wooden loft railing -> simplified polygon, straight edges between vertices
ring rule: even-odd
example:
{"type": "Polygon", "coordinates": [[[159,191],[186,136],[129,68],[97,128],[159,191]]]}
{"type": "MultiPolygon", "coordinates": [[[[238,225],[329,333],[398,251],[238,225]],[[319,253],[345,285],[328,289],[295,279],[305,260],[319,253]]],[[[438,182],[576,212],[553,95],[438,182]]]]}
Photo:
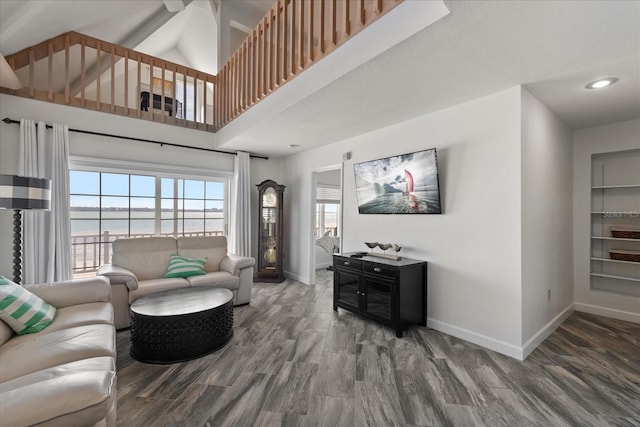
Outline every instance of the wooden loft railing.
{"type": "Polygon", "coordinates": [[[218,73],[219,85],[216,114],[216,121],[221,127],[233,120],[253,105],[308,68],[404,0],[277,0],[274,5],[218,73]]]}
{"type": "Polygon", "coordinates": [[[6,57],[7,61],[25,87],[17,90],[0,87],[0,92],[34,99],[208,131],[215,132],[271,93],[325,56],[404,0],[277,0],[258,25],[221,69],[217,76],[208,74],[72,31],[6,57]]]}
{"type": "Polygon", "coordinates": [[[73,32],[69,32],[6,57],[7,61],[25,87],[14,91],[6,88],[0,88],[1,92],[64,105],[68,105],[126,116],[209,131],[215,131],[213,108],[217,80],[215,76],[150,56],[88,36],[73,32]]]}

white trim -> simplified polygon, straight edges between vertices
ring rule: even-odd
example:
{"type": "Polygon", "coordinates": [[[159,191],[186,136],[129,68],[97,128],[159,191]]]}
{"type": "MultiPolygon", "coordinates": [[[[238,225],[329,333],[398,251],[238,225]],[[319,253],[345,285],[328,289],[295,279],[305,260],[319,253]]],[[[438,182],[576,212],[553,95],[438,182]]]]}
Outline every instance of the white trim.
{"type": "Polygon", "coordinates": [[[315,268],[316,270],[321,269],[325,269],[333,265],[331,262],[325,262],[321,263],[317,263],[315,268]]]}
{"type": "Polygon", "coordinates": [[[640,324],[640,313],[636,313],[620,310],[599,306],[581,303],[575,303],[575,311],[583,312],[602,316],[611,318],[640,324]]]}
{"type": "Polygon", "coordinates": [[[168,176],[182,178],[186,176],[196,178],[211,178],[230,179],[234,176],[232,171],[215,170],[199,168],[133,161],[129,161],[108,159],[69,155],[70,169],[81,170],[85,169],[92,170],[98,169],[109,172],[117,172],[131,174],[132,171],[139,172],[153,172],[162,176],[168,176]]]}
{"type": "Polygon", "coordinates": [[[306,280],[301,276],[286,270],[284,272],[284,276],[288,279],[294,280],[308,285],[310,284],[310,281],[306,280]]]}
{"type": "Polygon", "coordinates": [[[532,351],[552,334],[574,311],[574,303],[570,303],[569,305],[550,321],[528,340],[523,344],[523,357],[526,358],[532,351]]]}
{"type": "Polygon", "coordinates": [[[478,345],[514,358],[521,361],[524,360],[522,348],[512,344],[484,335],[453,325],[430,318],[428,318],[427,323],[428,327],[478,345]]]}

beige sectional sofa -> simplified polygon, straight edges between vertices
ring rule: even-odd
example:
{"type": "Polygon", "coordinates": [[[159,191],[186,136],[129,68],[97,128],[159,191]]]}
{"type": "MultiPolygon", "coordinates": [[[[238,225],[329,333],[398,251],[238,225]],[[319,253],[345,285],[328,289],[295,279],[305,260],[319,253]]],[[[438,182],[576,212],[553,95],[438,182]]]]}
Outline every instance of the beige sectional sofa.
{"type": "Polygon", "coordinates": [[[0,426],[116,426],[116,349],[113,310],[110,301],[110,283],[100,276],[50,284],[24,285],[28,290],[58,309],[52,324],[40,332],[18,336],[0,319],[0,426]]]}
{"type": "Polygon", "coordinates": [[[145,295],[165,290],[194,286],[206,286],[227,288],[233,292],[234,305],[249,304],[251,297],[255,259],[233,255],[227,253],[227,239],[223,236],[198,236],[196,237],[158,237],[119,239],[113,242],[113,250],[112,263],[100,267],[98,274],[109,278],[112,288],[112,302],[115,314],[115,325],[117,329],[130,327],[129,305],[137,299],[145,295]],[[172,254],[191,258],[206,259],[205,270],[206,274],[182,278],[164,278],[172,254]]]}

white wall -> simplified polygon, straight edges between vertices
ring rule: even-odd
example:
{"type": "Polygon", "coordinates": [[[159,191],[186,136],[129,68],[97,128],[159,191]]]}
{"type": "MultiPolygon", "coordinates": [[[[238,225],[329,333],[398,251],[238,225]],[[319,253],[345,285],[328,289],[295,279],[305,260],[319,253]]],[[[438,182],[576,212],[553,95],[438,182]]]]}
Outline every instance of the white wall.
{"type": "Polygon", "coordinates": [[[353,158],[344,164],[343,251],[365,250],[364,241],[380,241],[397,243],[404,247],[401,256],[428,260],[428,325],[434,328],[516,357],[521,357],[522,330],[521,323],[521,234],[520,161],[521,157],[520,102],[521,94],[519,86],[489,96],[284,159],[284,183],[287,187],[287,254],[285,268],[290,276],[309,282],[312,236],[311,171],[320,167],[340,163],[344,152],[352,150],[353,158]],[[441,191],[444,215],[359,215],[355,199],[353,163],[425,149],[433,147],[438,149],[441,191]]]}
{"type": "Polygon", "coordinates": [[[640,323],[640,297],[624,293],[612,292],[590,288],[590,265],[591,175],[591,158],[593,154],[612,152],[635,149],[640,149],[640,119],[615,124],[578,130],[574,132],[574,176],[573,180],[574,194],[574,277],[575,309],[577,310],[640,323]]]}
{"type": "Polygon", "coordinates": [[[571,129],[533,95],[523,88],[522,93],[522,267],[522,332],[526,355],[550,334],[573,310],[573,230],[572,226],[573,206],[573,150],[571,129]]]}
{"type": "MultiPolygon", "coordinates": [[[[49,103],[0,94],[0,117],[10,117],[17,120],[23,118],[67,124],[70,128],[74,128],[207,148],[215,148],[214,135],[211,133],[91,111],[78,108],[61,106],[49,103]]],[[[134,141],[81,134],[70,132],[70,154],[108,159],[135,161],[230,172],[233,171],[234,156],[230,155],[173,147],[166,147],[134,141]]],[[[19,126],[0,123],[0,174],[17,174],[19,134],[19,126]]],[[[0,210],[0,274],[11,277],[12,248],[11,244],[12,216],[10,212],[0,210]]],[[[252,159],[251,163],[252,173],[252,183],[257,184],[268,178],[279,179],[279,160],[252,159]]],[[[257,246],[257,206],[253,205],[252,217],[254,222],[252,233],[252,240],[257,246]]],[[[257,201],[257,189],[252,186],[252,201],[257,201]]]]}

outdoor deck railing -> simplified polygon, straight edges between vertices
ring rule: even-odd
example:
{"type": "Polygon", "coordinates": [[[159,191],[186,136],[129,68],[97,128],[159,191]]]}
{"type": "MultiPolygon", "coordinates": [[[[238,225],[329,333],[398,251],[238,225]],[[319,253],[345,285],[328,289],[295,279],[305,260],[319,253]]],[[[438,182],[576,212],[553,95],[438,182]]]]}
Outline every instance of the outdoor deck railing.
{"type": "Polygon", "coordinates": [[[277,0],[269,11],[215,76],[85,35],[74,32],[66,33],[8,56],[7,61],[24,86],[16,90],[0,87],[0,92],[45,101],[174,125],[215,132],[271,93],[331,52],[404,0],[277,0]]]}
{"type": "MultiPolygon", "coordinates": [[[[72,265],[74,274],[81,274],[96,271],[100,265],[111,263],[111,243],[120,238],[129,238],[152,237],[157,236],[152,233],[140,233],[136,234],[118,233],[112,233],[105,231],[101,234],[80,234],[71,236],[72,254],[72,265]]],[[[224,235],[223,230],[218,231],[204,232],[189,232],[181,233],[180,236],[209,236],[224,235]]],[[[170,236],[178,237],[173,233],[164,233],[159,236],[167,237],[170,236]]]]}

